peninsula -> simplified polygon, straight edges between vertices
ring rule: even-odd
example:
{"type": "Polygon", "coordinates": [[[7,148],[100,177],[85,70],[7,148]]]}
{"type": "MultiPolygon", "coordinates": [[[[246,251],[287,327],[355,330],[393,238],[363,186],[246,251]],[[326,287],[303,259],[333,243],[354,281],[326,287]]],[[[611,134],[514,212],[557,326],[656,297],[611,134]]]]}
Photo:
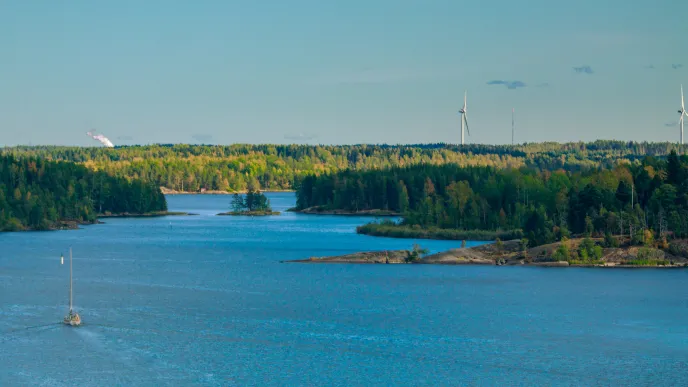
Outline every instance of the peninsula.
{"type": "Polygon", "coordinates": [[[114,177],[102,171],[93,171],[82,165],[71,163],[57,162],[34,157],[15,157],[11,155],[0,155],[0,231],[40,231],[76,229],[81,225],[102,223],[97,218],[102,217],[161,216],[177,214],[168,211],[165,197],[157,186],[145,183],[140,180],[114,177]]]}
{"type": "Polygon", "coordinates": [[[520,265],[562,267],[576,266],[581,267],[688,267],[688,241],[673,244],[667,251],[651,247],[642,247],[634,246],[605,248],[599,244],[603,241],[586,238],[578,238],[531,248],[524,247],[523,241],[515,240],[485,244],[468,248],[458,248],[430,255],[423,255],[423,250],[416,246],[411,250],[375,251],[325,257],[313,257],[301,260],[283,261],[285,263],[315,263],[386,264],[429,264],[452,265],[520,265]]]}

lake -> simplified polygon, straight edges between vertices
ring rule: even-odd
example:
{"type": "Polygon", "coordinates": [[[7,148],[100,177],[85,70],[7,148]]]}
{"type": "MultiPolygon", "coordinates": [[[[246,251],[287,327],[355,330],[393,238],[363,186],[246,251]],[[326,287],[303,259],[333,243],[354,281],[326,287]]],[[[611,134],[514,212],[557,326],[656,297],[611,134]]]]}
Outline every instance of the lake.
{"type": "MultiPolygon", "coordinates": [[[[285,264],[278,261],[372,250],[411,248],[413,241],[355,235],[355,227],[370,219],[285,213],[275,217],[221,217],[214,214],[229,209],[230,195],[168,195],[169,210],[194,212],[200,215],[142,219],[105,219],[105,224],[89,226],[77,231],[0,233],[0,385],[176,385],[343,385],[347,386],[384,385],[436,386],[448,385],[688,385],[688,270],[664,269],[614,269],[475,266],[306,264],[285,264]],[[74,304],[85,323],[73,329],[59,324],[68,307],[68,247],[74,251],[74,304]],[[60,254],[65,253],[65,265],[60,265],[60,254]]],[[[293,193],[268,194],[275,210],[283,211],[295,204],[293,193]]],[[[433,252],[460,246],[458,241],[414,241],[433,252]]]]}

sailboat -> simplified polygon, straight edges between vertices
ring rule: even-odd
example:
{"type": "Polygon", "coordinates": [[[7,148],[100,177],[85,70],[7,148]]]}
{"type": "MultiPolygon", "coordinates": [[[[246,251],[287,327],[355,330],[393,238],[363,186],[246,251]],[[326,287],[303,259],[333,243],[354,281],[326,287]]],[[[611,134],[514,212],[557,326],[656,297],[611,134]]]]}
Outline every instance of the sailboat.
{"type": "MultiPolygon", "coordinates": [[[[75,326],[79,326],[81,323],[81,319],[78,313],[73,310],[73,297],[72,274],[72,250],[70,246],[70,253],[69,251],[70,259],[70,275],[69,298],[69,313],[65,316],[63,321],[65,325],[75,326]]],[[[61,263],[65,260],[61,257],[61,263]]]]}

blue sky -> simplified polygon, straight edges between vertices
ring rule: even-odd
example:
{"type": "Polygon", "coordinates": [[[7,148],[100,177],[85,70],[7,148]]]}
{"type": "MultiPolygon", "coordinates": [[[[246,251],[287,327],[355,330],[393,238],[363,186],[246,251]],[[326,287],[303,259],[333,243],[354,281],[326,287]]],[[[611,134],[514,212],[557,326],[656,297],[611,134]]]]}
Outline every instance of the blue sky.
{"type": "Polygon", "coordinates": [[[545,1],[357,0],[174,1],[0,0],[0,145],[28,144],[94,145],[85,132],[93,127],[117,144],[152,143],[418,143],[459,141],[459,115],[464,90],[468,91],[468,116],[471,132],[468,143],[511,143],[511,107],[516,108],[516,142],[568,141],[604,139],[671,141],[678,140],[679,83],[688,87],[688,20],[680,1],[655,0],[631,3],[614,0],[545,1]]]}

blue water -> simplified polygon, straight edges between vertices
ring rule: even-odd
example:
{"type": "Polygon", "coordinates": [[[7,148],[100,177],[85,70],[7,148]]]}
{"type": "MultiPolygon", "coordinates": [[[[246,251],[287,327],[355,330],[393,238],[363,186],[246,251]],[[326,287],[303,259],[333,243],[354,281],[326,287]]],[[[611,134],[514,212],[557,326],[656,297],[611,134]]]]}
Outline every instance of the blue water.
{"type": "MultiPolygon", "coordinates": [[[[228,209],[229,196],[168,196],[170,210],[192,211],[201,215],[147,219],[107,219],[105,223],[73,231],[0,234],[0,385],[221,385],[346,385],[415,385],[688,385],[688,271],[608,269],[405,265],[283,264],[278,261],[347,253],[365,250],[410,248],[415,241],[357,236],[353,229],[368,219],[292,214],[266,218],[219,217],[214,214],[228,209]],[[60,265],[59,255],[73,245],[75,304],[85,324],[77,329],[58,325],[66,311],[68,300],[68,265],[60,265]]],[[[294,205],[293,194],[270,194],[274,209],[283,210],[294,205]]],[[[419,241],[422,246],[437,251],[457,246],[457,242],[419,241]]]]}

